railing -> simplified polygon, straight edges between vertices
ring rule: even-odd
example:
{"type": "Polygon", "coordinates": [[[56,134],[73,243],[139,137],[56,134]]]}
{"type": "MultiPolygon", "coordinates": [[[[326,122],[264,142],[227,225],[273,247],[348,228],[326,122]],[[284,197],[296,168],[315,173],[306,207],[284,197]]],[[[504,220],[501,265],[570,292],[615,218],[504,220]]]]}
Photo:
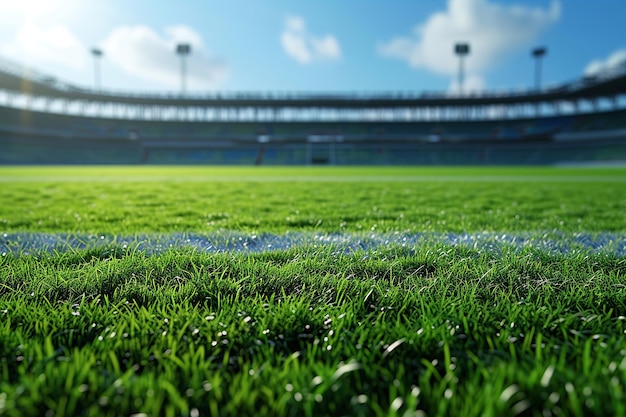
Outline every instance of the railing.
{"type": "Polygon", "coordinates": [[[82,87],[67,83],[29,68],[20,65],[4,58],[0,58],[0,72],[4,72],[62,92],[83,94],[103,99],[134,99],[157,100],[180,99],[193,101],[210,100],[254,100],[271,102],[281,100],[305,101],[316,100],[351,100],[356,101],[365,100],[386,100],[453,99],[482,99],[523,98],[533,95],[537,95],[572,92],[622,76],[626,74],[626,60],[614,67],[591,77],[540,90],[531,89],[516,91],[494,91],[458,94],[447,92],[436,92],[430,91],[420,92],[408,91],[375,93],[363,92],[330,93],[308,92],[224,92],[189,94],[184,94],[173,92],[160,93],[148,92],[133,92],[117,90],[104,90],[82,87]]]}

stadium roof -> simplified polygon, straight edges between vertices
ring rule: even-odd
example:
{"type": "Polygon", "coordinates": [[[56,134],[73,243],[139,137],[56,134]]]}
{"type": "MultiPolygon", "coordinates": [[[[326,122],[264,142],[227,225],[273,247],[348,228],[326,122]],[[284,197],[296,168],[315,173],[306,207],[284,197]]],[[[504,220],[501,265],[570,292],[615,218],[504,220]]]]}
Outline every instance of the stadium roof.
{"type": "Polygon", "coordinates": [[[325,107],[336,108],[379,108],[443,106],[460,106],[555,102],[562,101],[592,100],[604,97],[612,97],[626,93],[626,61],[610,71],[540,91],[532,90],[524,92],[489,92],[459,95],[451,95],[447,93],[415,92],[358,94],[343,93],[316,94],[296,93],[214,93],[196,95],[174,93],[164,94],[119,92],[86,88],[59,81],[52,77],[29,70],[25,71],[14,64],[1,60],[0,65],[0,89],[48,98],[137,105],[184,106],[213,107],[252,107],[279,108],[284,107],[299,108],[325,107]]]}

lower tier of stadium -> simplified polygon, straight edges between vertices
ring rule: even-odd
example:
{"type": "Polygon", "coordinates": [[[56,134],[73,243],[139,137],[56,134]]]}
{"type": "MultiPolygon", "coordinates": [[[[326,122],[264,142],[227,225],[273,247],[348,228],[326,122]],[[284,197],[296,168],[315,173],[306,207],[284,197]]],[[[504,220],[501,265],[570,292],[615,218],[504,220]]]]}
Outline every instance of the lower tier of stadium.
{"type": "Polygon", "coordinates": [[[0,164],[149,164],[276,165],[502,165],[506,164],[523,165],[578,163],[621,163],[626,161],[626,109],[528,119],[445,121],[408,121],[404,122],[364,121],[287,122],[281,121],[234,122],[160,121],[102,118],[64,115],[0,107],[0,164]]]}

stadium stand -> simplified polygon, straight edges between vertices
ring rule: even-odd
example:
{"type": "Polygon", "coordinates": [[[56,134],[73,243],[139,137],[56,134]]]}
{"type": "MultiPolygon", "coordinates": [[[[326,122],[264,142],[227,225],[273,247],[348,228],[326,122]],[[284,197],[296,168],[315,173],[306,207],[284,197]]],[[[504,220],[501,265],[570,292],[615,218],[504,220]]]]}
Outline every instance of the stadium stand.
{"type": "Polygon", "coordinates": [[[373,164],[547,164],[598,161],[626,161],[626,108],[623,104],[626,93],[626,65],[614,71],[542,91],[455,96],[431,93],[318,95],[310,94],[251,94],[237,93],[194,96],[116,93],[95,91],[66,84],[32,71],[20,72],[18,68],[0,60],[0,164],[373,164]],[[580,110],[586,102],[587,110],[580,110]]]}

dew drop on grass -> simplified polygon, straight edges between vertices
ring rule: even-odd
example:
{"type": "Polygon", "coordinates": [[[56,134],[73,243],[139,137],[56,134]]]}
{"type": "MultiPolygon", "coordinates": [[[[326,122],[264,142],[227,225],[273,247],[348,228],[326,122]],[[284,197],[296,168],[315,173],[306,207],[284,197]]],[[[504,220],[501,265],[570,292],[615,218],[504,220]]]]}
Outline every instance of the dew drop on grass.
{"type": "Polygon", "coordinates": [[[508,402],[512,396],[516,394],[519,390],[519,388],[517,385],[513,384],[513,385],[508,386],[501,394],[499,398],[501,402],[508,402]]]}
{"type": "Polygon", "coordinates": [[[540,384],[543,387],[547,387],[549,384],[554,372],[555,368],[553,365],[550,365],[545,371],[541,379],[540,384]]]}
{"type": "Polygon", "coordinates": [[[552,392],[548,398],[548,399],[551,403],[555,404],[559,401],[560,397],[560,395],[556,392],[552,392]]]}
{"type": "Polygon", "coordinates": [[[359,404],[363,404],[367,403],[368,399],[367,395],[361,394],[353,398],[353,402],[354,401],[359,404]]]}
{"type": "Polygon", "coordinates": [[[398,397],[397,396],[391,404],[390,407],[393,411],[398,411],[403,404],[403,402],[402,398],[398,397]]]}

